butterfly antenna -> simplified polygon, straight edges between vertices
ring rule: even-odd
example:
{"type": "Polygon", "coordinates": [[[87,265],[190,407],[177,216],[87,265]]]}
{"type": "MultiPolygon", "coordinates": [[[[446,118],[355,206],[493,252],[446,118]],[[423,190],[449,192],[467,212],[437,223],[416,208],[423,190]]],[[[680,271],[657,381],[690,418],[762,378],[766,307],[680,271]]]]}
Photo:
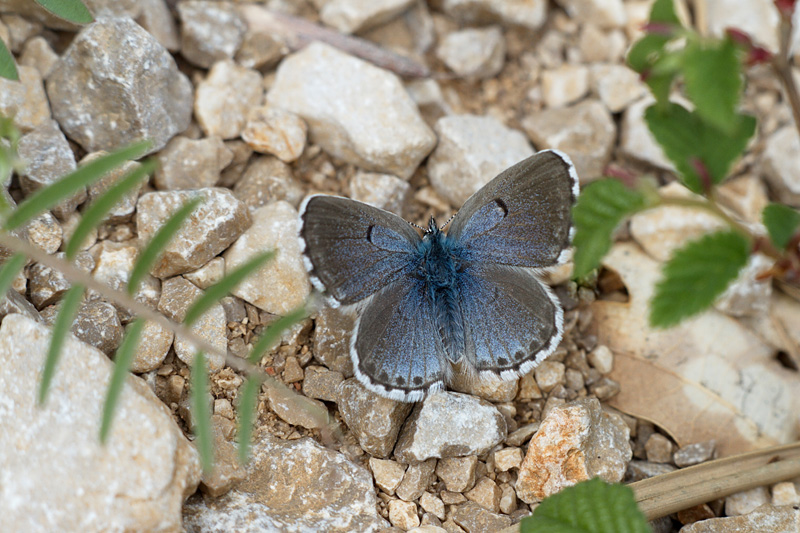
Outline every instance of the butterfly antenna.
{"type": "Polygon", "coordinates": [[[455,213],[438,229],[442,230],[453,220],[457,213],[455,213]]]}
{"type": "Polygon", "coordinates": [[[418,229],[424,231],[422,232],[426,231],[426,228],[424,228],[410,221],[408,221],[406,222],[418,229]]]}

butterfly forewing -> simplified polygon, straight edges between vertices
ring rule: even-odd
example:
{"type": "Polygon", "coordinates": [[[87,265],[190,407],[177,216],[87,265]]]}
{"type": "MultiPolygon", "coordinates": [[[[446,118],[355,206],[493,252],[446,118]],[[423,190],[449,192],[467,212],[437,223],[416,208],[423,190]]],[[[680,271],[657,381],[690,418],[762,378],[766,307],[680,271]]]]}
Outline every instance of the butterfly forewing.
{"type": "Polygon", "coordinates": [[[322,289],[340,303],[347,305],[361,301],[406,274],[420,238],[415,229],[400,217],[360,202],[333,196],[317,195],[309,198],[301,211],[302,226],[300,232],[311,277],[317,279],[322,289]]]}
{"type": "Polygon", "coordinates": [[[567,155],[554,150],[545,150],[507,169],[469,198],[453,219],[448,235],[459,242],[464,250],[464,259],[470,261],[539,268],[552,266],[560,262],[562,252],[570,245],[571,207],[578,193],[577,175],[567,155]]]}

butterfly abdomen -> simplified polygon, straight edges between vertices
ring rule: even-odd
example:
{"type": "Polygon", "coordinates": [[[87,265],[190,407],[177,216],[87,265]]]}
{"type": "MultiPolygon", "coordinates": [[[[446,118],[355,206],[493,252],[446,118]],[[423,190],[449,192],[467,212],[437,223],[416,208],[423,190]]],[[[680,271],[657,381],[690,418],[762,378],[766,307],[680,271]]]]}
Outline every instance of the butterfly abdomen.
{"type": "Polygon", "coordinates": [[[463,354],[465,344],[463,317],[458,290],[458,279],[460,275],[460,254],[455,243],[437,229],[426,234],[420,246],[419,276],[426,289],[425,294],[433,310],[434,320],[449,359],[454,363],[458,362],[463,354]]]}

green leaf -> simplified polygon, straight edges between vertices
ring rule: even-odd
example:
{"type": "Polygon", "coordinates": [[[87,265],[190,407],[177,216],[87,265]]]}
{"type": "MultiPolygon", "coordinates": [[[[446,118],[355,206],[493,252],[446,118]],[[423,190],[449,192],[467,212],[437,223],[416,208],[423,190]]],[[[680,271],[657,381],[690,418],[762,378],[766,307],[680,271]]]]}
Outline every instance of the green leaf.
{"type": "Polygon", "coordinates": [[[197,206],[201,203],[201,199],[195,198],[187,202],[173,214],[159,229],[147,245],[140,253],[136,263],[131,272],[127,287],[128,294],[134,294],[138,288],[140,283],[149,272],[159,258],[161,253],[178,231],[197,206]]]}
{"type": "Polygon", "coordinates": [[[770,238],[775,246],[780,249],[786,249],[792,239],[798,231],[800,227],[800,212],[785,205],[776,203],[772,203],[765,207],[762,213],[762,220],[768,231],[770,238]]]}
{"type": "Polygon", "coordinates": [[[300,307],[273,322],[263,333],[253,347],[247,358],[250,363],[257,364],[266,351],[273,347],[284,331],[307,316],[307,312],[304,307],[300,307]]]}
{"type": "Polygon", "coordinates": [[[150,141],[141,141],[96,159],[29,196],[23,201],[5,222],[4,229],[9,230],[15,229],[77,192],[87,185],[99,179],[104,175],[124,162],[142,156],[151,146],[150,141]]]}
{"type": "Polygon", "coordinates": [[[243,386],[238,408],[239,408],[239,423],[238,436],[239,444],[238,449],[239,461],[243,464],[247,462],[249,458],[249,450],[252,433],[252,428],[258,392],[260,388],[261,382],[256,376],[248,376],[243,386]]]}
{"type": "Polygon", "coordinates": [[[650,533],[651,529],[644,515],[637,506],[632,490],[627,486],[616,484],[608,484],[597,478],[577,484],[547,498],[534,510],[533,515],[522,520],[520,529],[520,533],[650,533]]]}
{"type": "Polygon", "coordinates": [[[63,19],[76,24],[87,24],[94,21],[92,14],[80,0],[36,0],[37,3],[56,16],[63,19]]]}
{"type": "Polygon", "coordinates": [[[275,255],[273,251],[258,254],[229,273],[218,282],[207,289],[189,308],[186,312],[184,319],[184,324],[191,325],[198,319],[213,305],[223,298],[248,276],[259,269],[275,255]]]}
{"type": "Polygon", "coordinates": [[[610,248],[612,243],[612,234],[624,218],[646,207],[645,197],[638,191],[630,189],[616,179],[606,179],[592,182],[582,191],[573,210],[573,218],[577,229],[573,242],[575,247],[574,264],[574,277],[580,278],[585,276],[599,265],[600,261],[610,248]]]}
{"type": "Polygon", "coordinates": [[[211,472],[214,460],[213,439],[211,427],[211,415],[208,402],[209,395],[208,384],[208,376],[205,361],[205,354],[201,351],[196,353],[192,364],[191,375],[191,400],[195,425],[193,429],[196,438],[198,450],[200,454],[201,462],[204,472],[211,472]]]}
{"type": "Polygon", "coordinates": [[[650,22],[655,22],[679,25],[681,24],[674,8],[673,0],[658,0],[652,5],[650,16],[650,22]]]}
{"type": "Polygon", "coordinates": [[[145,178],[154,171],[157,165],[156,160],[148,159],[126,174],[124,178],[112,186],[102,195],[94,200],[83,212],[81,219],[67,245],[65,249],[65,254],[68,259],[72,259],[80,250],[81,245],[95,227],[100,225],[111,210],[123,197],[127,193],[135,187],[145,178]]]}
{"type": "Polygon", "coordinates": [[[38,398],[40,405],[44,404],[62,351],[63,345],[67,338],[81,302],[84,291],[84,286],[76,283],[63,296],[61,306],[52,329],[52,335],[41,378],[38,398]]]}
{"type": "Polygon", "coordinates": [[[737,47],[729,37],[719,41],[710,42],[702,41],[690,41],[683,54],[683,73],[687,94],[696,107],[696,111],[702,119],[728,134],[734,133],[739,121],[739,116],[736,111],[739,103],[742,86],[742,65],[737,47]]]}
{"type": "Polygon", "coordinates": [[[710,307],[715,300],[737,276],[742,267],[746,266],[750,247],[747,239],[739,233],[732,231],[723,231],[710,234],[693,241],[674,253],[672,257],[663,267],[662,278],[656,286],[650,310],[650,324],[655,327],[668,327],[676,324],[683,319],[698,313],[710,307]]]}
{"type": "Polygon", "coordinates": [[[719,183],[726,178],[733,162],[743,153],[748,141],[755,131],[756,122],[754,118],[747,115],[737,115],[738,124],[731,133],[725,133],[704,120],[697,112],[691,112],[678,104],[671,102],[662,107],[652,106],[645,111],[645,120],[650,130],[668,158],[674,163],[682,181],[688,188],[697,193],[705,193],[704,181],[698,173],[693,163],[698,160],[706,168],[713,183],[719,183]]]}
{"type": "Polygon", "coordinates": [[[0,40],[0,77],[14,81],[19,81],[19,75],[12,55],[2,40],[0,40]]]}
{"type": "Polygon", "coordinates": [[[670,39],[663,35],[649,33],[645,35],[632,46],[628,54],[627,59],[628,64],[632,69],[641,74],[651,69],[655,61],[661,54],[664,46],[670,39]]]}
{"type": "Polygon", "coordinates": [[[124,338],[115,356],[113,370],[104,404],[100,432],[100,439],[102,443],[106,442],[111,426],[118,401],[124,386],[129,369],[135,356],[145,323],[144,318],[138,318],[129,325],[124,338]]]}
{"type": "Polygon", "coordinates": [[[5,261],[0,269],[0,298],[1,300],[12,285],[16,277],[25,265],[28,258],[24,254],[16,253],[5,261]]]}

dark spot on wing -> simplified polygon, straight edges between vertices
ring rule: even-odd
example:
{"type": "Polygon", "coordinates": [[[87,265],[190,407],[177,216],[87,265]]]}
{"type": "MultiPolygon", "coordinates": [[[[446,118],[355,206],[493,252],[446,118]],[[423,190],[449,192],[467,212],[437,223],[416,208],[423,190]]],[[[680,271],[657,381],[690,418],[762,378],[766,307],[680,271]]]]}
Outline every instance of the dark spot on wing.
{"type": "Polygon", "coordinates": [[[413,381],[414,385],[418,386],[422,384],[423,383],[423,379],[419,376],[415,376],[413,379],[413,381]]]}
{"type": "Polygon", "coordinates": [[[394,380],[396,384],[401,386],[405,384],[405,379],[402,377],[398,377],[394,380]]]}
{"type": "Polygon", "coordinates": [[[497,363],[500,365],[505,366],[510,362],[506,359],[501,357],[497,359],[497,363]]]}
{"type": "Polygon", "coordinates": [[[503,219],[508,214],[509,210],[507,204],[500,198],[496,198],[495,197],[494,202],[496,205],[496,209],[500,211],[502,214],[503,219]]]}

